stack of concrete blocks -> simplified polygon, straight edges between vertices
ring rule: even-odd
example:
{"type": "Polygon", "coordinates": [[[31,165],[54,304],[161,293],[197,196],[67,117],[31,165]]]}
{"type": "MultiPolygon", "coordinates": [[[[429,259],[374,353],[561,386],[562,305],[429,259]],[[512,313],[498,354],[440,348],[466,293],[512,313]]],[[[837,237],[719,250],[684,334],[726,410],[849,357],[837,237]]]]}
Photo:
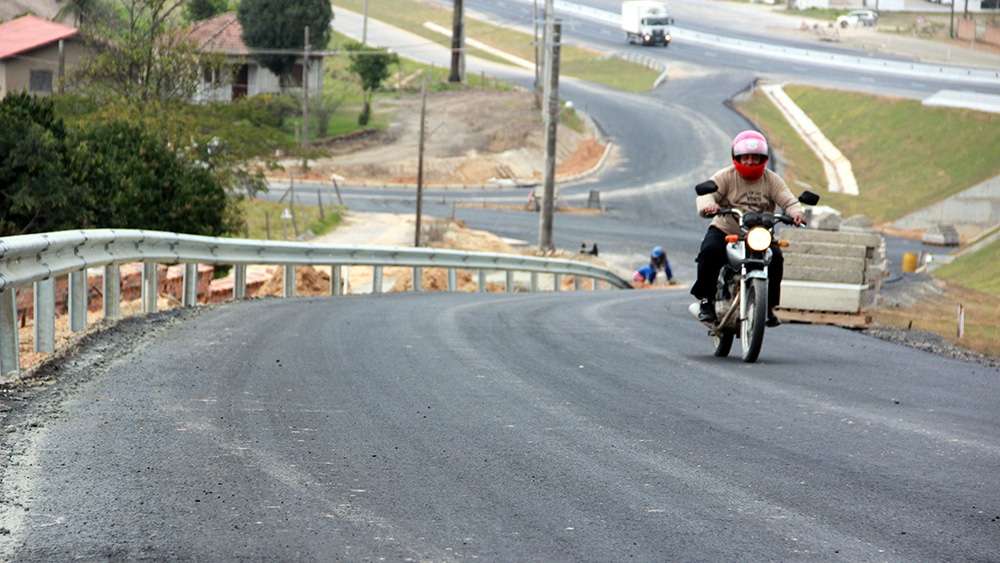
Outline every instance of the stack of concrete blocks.
{"type": "Polygon", "coordinates": [[[882,282],[888,270],[884,239],[876,232],[857,230],[786,229],[778,236],[791,244],[784,249],[785,265],[780,308],[808,312],[860,315],[875,307],[882,282]]]}

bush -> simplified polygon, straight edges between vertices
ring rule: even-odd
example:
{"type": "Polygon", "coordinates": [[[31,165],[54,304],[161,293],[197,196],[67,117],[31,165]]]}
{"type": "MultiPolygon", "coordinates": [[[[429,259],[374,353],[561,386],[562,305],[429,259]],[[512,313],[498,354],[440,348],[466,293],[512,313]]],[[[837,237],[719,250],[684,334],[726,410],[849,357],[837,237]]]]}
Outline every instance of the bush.
{"type": "Polygon", "coordinates": [[[226,192],[213,176],[207,163],[190,160],[167,144],[163,139],[129,123],[118,121],[82,128],[70,137],[68,160],[71,182],[83,189],[78,202],[80,227],[138,228],[206,235],[220,235],[236,227],[227,211],[226,192]]]}
{"type": "Polygon", "coordinates": [[[4,236],[71,228],[73,216],[70,204],[71,195],[65,175],[65,129],[61,120],[56,119],[51,102],[24,94],[10,94],[0,102],[0,236],[4,236]]]}

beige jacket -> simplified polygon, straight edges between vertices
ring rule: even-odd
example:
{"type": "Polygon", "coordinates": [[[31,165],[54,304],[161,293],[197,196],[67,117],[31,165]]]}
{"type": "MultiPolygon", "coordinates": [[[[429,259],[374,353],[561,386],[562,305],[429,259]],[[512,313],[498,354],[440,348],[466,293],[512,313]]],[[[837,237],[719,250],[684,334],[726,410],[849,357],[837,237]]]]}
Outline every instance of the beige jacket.
{"type": "MultiPolygon", "coordinates": [[[[697,212],[702,215],[706,207],[714,202],[721,208],[737,208],[743,211],[766,212],[774,213],[776,207],[782,207],[788,215],[794,215],[803,213],[802,205],[792,193],[778,174],[766,169],[764,175],[756,181],[748,181],[741,177],[732,164],[714,174],[711,178],[720,188],[716,193],[696,197],[697,212]]],[[[714,218],[711,224],[727,234],[739,234],[739,224],[733,215],[719,215],[714,218]]]]}

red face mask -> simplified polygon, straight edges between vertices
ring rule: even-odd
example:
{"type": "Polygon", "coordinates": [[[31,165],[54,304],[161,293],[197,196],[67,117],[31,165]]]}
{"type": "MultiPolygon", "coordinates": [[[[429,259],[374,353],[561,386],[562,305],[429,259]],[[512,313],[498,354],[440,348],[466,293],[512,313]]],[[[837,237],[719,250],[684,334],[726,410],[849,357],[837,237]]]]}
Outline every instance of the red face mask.
{"type": "Polygon", "coordinates": [[[766,165],[766,160],[761,161],[759,164],[747,165],[742,164],[735,158],[733,162],[736,170],[743,179],[750,181],[754,181],[763,176],[766,165]]]}

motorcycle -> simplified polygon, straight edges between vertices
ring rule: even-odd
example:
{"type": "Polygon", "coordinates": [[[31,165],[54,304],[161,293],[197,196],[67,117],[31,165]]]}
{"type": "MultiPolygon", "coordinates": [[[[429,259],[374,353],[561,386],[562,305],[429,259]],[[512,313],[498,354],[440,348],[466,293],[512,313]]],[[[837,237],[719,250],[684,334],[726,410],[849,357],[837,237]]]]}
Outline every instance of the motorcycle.
{"type": "MultiPolygon", "coordinates": [[[[714,355],[718,357],[728,357],[735,337],[741,341],[743,362],[755,363],[761,350],[768,311],[768,269],[772,256],[772,247],[786,247],[788,242],[774,239],[774,228],[778,224],[794,225],[793,217],[783,214],[746,212],[733,208],[722,208],[716,214],[729,214],[735,216],[740,226],[739,235],[726,235],[726,250],[728,262],[720,271],[715,302],[717,323],[706,323],[714,343],[714,355]]],[[[696,190],[697,195],[707,195],[717,191],[719,187],[710,181],[697,185],[696,190]]],[[[806,205],[816,205],[820,199],[817,194],[805,190],[797,200],[806,205]]],[[[694,303],[688,309],[697,319],[700,304],[694,303]]]]}

